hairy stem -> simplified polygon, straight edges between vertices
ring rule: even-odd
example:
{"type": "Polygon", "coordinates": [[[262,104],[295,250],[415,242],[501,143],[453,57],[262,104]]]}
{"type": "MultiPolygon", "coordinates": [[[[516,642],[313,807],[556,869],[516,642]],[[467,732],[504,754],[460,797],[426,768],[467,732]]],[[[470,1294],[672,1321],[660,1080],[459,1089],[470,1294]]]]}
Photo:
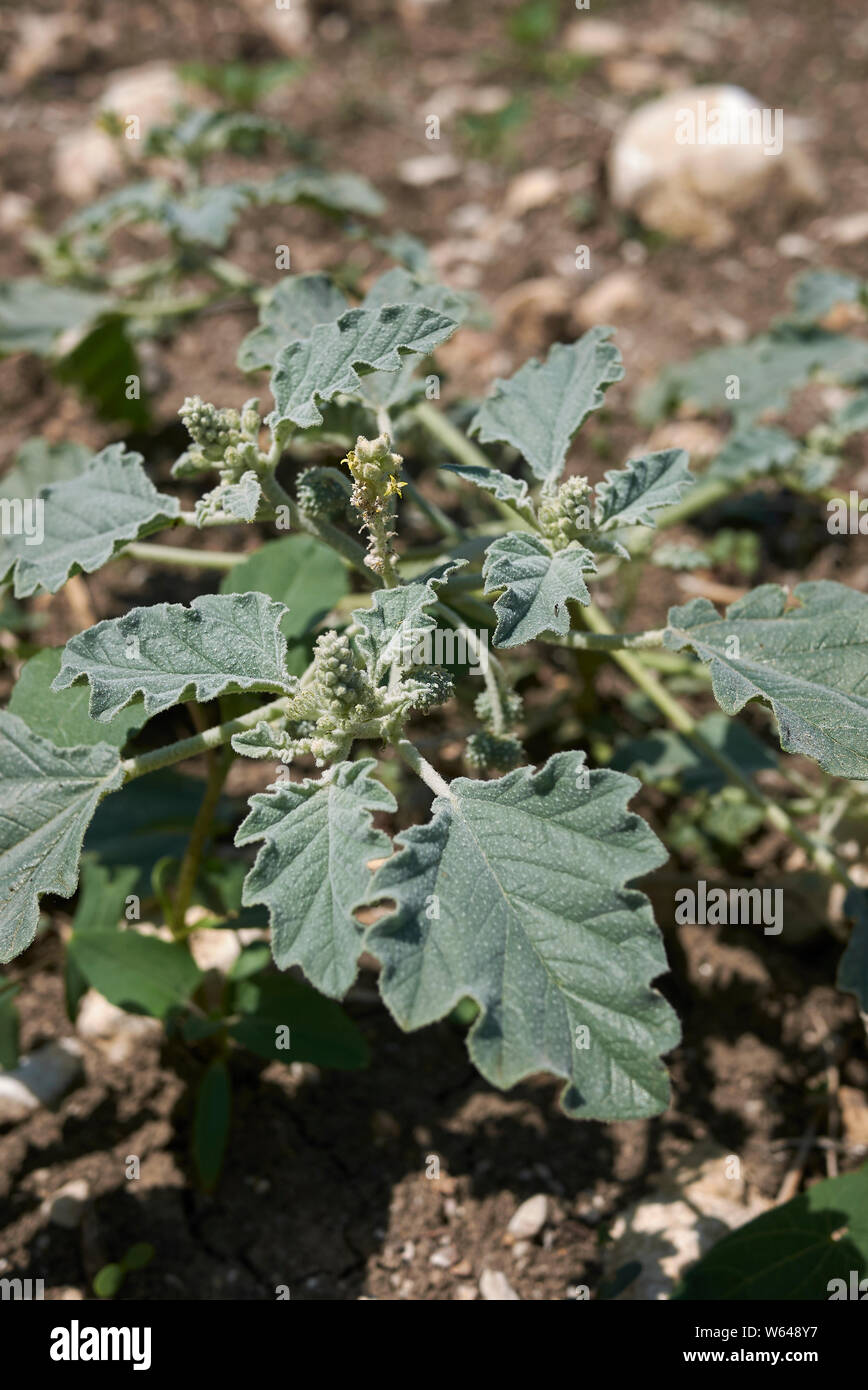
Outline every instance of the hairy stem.
{"type": "Polygon", "coordinates": [[[119,553],[140,560],[173,566],[228,571],[249,558],[249,554],[238,552],[226,552],[188,549],[181,547],[160,545],[143,542],[135,542],[128,545],[119,553]]]}
{"type": "MultiPolygon", "coordinates": [[[[471,441],[441,412],[436,410],[426,401],[415,406],[413,413],[420,424],[461,462],[486,469],[491,467],[490,461],[478,446],[471,441]]],[[[504,518],[508,519],[514,530],[534,530],[529,519],[505,501],[491,497],[492,504],[504,518]]]]}
{"type": "Polygon", "coordinates": [[[398,753],[407,765],[413,770],[435,795],[448,798],[451,802],[454,798],[449,785],[424,757],[410,740],[401,737],[393,741],[393,745],[398,753]]]}
{"type": "Polygon", "coordinates": [[[283,696],[257,708],[246,714],[212,727],[203,732],[122,761],[125,783],[147,774],[209,751],[228,743],[233,735],[253,728],[261,721],[270,722],[289,712],[292,696],[283,696]]]}

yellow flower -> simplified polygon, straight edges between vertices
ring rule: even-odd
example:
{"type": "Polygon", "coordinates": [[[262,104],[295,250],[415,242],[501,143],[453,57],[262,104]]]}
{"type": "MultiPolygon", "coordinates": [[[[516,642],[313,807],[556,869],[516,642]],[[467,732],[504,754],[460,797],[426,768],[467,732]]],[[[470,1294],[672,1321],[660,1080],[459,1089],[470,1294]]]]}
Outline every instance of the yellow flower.
{"type": "Polygon", "coordinates": [[[406,481],[398,481],[393,473],[389,478],[389,482],[385,491],[385,496],[397,495],[400,499],[402,489],[407,485],[406,481]]]}

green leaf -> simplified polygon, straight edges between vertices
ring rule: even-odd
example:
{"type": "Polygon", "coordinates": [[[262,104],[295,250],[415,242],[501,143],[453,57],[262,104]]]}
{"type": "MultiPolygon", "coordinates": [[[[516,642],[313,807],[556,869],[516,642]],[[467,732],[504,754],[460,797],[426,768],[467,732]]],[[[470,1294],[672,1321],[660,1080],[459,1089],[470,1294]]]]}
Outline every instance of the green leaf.
{"type": "Polygon", "coordinates": [[[699,354],[689,362],[668,366],[651,386],[640,393],[636,410],[642,423],[650,424],[671,413],[684,402],[706,413],[728,410],[741,425],[746,425],[768,412],[781,413],[787,409],[791,395],[819,373],[843,384],[859,384],[868,377],[868,343],[855,338],[809,329],[787,327],[740,345],[726,345],[699,354]],[[733,396],[734,377],[738,383],[738,396],[733,396]]]}
{"type": "Polygon", "coordinates": [[[235,843],[240,846],[259,840],[265,841],[245,882],[243,902],[246,906],[266,903],[271,917],[273,958],[281,970],[299,964],[312,984],[326,994],[340,999],[356,978],[363,931],[353,915],[354,907],[366,897],[372,880],[367,861],[387,855],[392,845],[386,833],[373,828],[370,812],[397,810],[393,795],[369,774],[376,765],[374,758],[336,764],[323,779],[281,783],[250,799],[251,811],[237,832],[235,843]]]}
{"type": "Polygon", "coordinates": [[[44,356],[52,355],[62,335],[73,331],[82,332],[112,306],[109,296],[71,288],[49,285],[35,279],[25,278],[11,281],[0,281],[0,356],[21,352],[31,352],[44,356]]]}
{"type": "Polygon", "coordinates": [[[574,599],[586,605],[591,600],[583,574],[596,570],[596,564],[592,553],[574,541],[565,549],[553,552],[541,537],[517,531],[499,538],[488,547],[483,567],[483,576],[486,594],[498,589],[504,590],[493,606],[498,621],[493,640],[496,646],[513,647],[530,641],[544,631],[564,636],[570,628],[570,615],[566,600],[574,599]]]}
{"type": "Polygon", "coordinates": [[[706,598],[670,610],[664,643],[675,652],[689,646],[710,667],[714,697],[726,714],[737,714],[750,700],[759,699],[773,710],[783,750],[812,756],[831,775],[868,779],[868,696],[863,694],[868,658],[868,598],[838,583],[824,581],[799,584],[792,593],[799,606],[784,612],[788,593],[772,583],[753,590],[728,608],[725,619],[706,598]]]}
{"type": "Polygon", "coordinates": [[[853,1173],[815,1183],[803,1194],[766,1212],[723,1237],[699,1262],[688,1269],[673,1297],[679,1300],[816,1300],[862,1297],[857,1284],[868,1268],[868,1165],[853,1173]]]}
{"type": "Polygon", "coordinates": [[[375,312],[355,307],[333,322],[315,326],[308,339],[290,344],[279,353],[271,381],[276,408],[267,421],[272,427],[288,421],[302,428],[319,425],[323,418],[317,403],[331,401],[339,393],[352,395],[363,390],[358,369],[397,371],[402,367],[402,355],[408,353],[427,354],[452,334],[457,326],[453,319],[419,305],[389,305],[375,312]]]}
{"type": "Polygon", "coordinates": [[[163,1018],[170,1008],[185,1004],[204,978],[186,947],[178,942],[169,942],[129,929],[125,930],[73,932],[68,948],[70,957],[88,982],[111,1003],[127,1011],[163,1018]]]}
{"type": "Polygon", "coordinates": [[[868,890],[861,888],[851,888],[844,901],[844,912],[852,921],[852,931],[846,948],[840,960],[837,977],[837,985],[840,990],[854,994],[858,998],[860,1011],[868,1015],[868,890]]]}
{"type": "Polygon", "coordinates": [[[471,421],[470,434],[477,434],[482,443],[503,442],[514,446],[524,458],[537,478],[550,482],[560,476],[571,440],[590,413],[602,405],[606,389],[624,375],[618,348],[608,340],[611,328],[595,328],[571,345],[554,344],[544,365],[535,359],[528,360],[509,380],[496,379],[492,393],[471,421]]]}
{"type": "Polygon", "coordinates": [[[212,1192],[216,1186],[222,1168],[229,1135],[231,1115],[231,1083],[227,1066],[223,1058],[216,1058],[207,1068],[198,1088],[194,1112],[192,1144],[193,1156],[200,1185],[206,1193],[212,1192]]]}
{"type": "Polygon", "coordinates": [[[107,314],[100,319],[71,350],[56,362],[54,372],[58,380],[74,385],[81,395],[93,405],[100,418],[113,422],[123,422],[131,429],[142,430],[150,423],[150,410],[146,398],[141,395],[142,367],[128,332],[129,319],[119,314],[107,314]],[[137,378],[138,392],[128,397],[127,390],[131,376],[137,378]]]}
{"type": "Polygon", "coordinates": [[[100,1298],[113,1298],[120,1290],[124,1281],[124,1271],[121,1265],[116,1263],[109,1263],[101,1268],[94,1277],[92,1285],[94,1293],[100,1298]]]}
{"type": "Polygon", "coordinates": [[[301,203],[312,206],[331,214],[355,214],[374,217],[380,216],[385,209],[385,203],[382,197],[368,180],[352,173],[344,172],[332,173],[315,169],[295,169],[280,175],[257,190],[258,201],[264,205],[301,203]]]}
{"type": "Polygon", "coordinates": [[[792,465],[798,455],[799,447],[795,440],[782,430],[759,426],[751,426],[734,432],[710,466],[707,476],[724,478],[736,482],[743,482],[792,465]]]}
{"type": "Polygon", "coordinates": [[[408,665],[415,644],[436,626],[436,620],[427,610],[438,598],[438,590],[458,566],[453,560],[440,565],[425,578],[388,590],[378,590],[372,594],[372,606],[367,609],[354,610],[352,616],[354,623],[363,630],[353,641],[363,657],[375,683],[379,682],[393,665],[408,665]]]}
{"type": "Polygon", "coordinates": [[[335,563],[334,552],[313,537],[297,534],[267,542],[224,576],[220,586],[223,593],[258,591],[285,605],[287,611],[280,622],[281,629],[289,644],[288,670],[299,676],[308,664],[310,643],[304,636],[311,632],[348,591],[347,571],[343,565],[335,563]]]}
{"type": "Polygon", "coordinates": [[[466,294],[435,282],[419,278],[402,267],[393,267],[378,278],[367,292],[362,307],[367,310],[378,310],[389,305],[416,304],[448,317],[459,324],[465,320],[469,311],[469,300],[466,294]]]}
{"type": "Polygon", "coordinates": [[[859,278],[849,273],[831,269],[807,270],[795,279],[790,287],[790,295],[799,321],[813,324],[819,322],[836,306],[843,303],[858,303],[864,294],[864,284],[859,278]]]}
{"type": "Polygon", "coordinates": [[[836,433],[845,438],[852,434],[868,431],[868,392],[863,392],[856,395],[831,416],[829,423],[831,427],[836,433]]]}
{"type": "Polygon", "coordinates": [[[80,934],[93,931],[108,932],[115,930],[124,919],[126,899],[135,889],[139,871],[133,866],[127,865],[119,868],[102,864],[86,853],[82,856],[80,888],[73,921],[73,930],[80,934]]]}
{"type": "Polygon", "coordinates": [[[50,483],[57,483],[79,476],[93,456],[86,446],[70,442],[53,443],[43,438],[35,437],[25,441],[18,450],[14,465],[0,480],[0,496],[7,498],[35,498],[44,486],[50,483]]]}
{"type": "Polygon", "coordinates": [[[64,235],[73,235],[83,232],[103,232],[116,225],[132,223],[157,218],[170,190],[170,185],[164,180],[150,179],[123,186],[77,211],[64,221],[61,230],[64,235]]]}
{"type": "Polygon", "coordinates": [[[629,461],[623,470],[609,470],[596,488],[596,524],[604,530],[640,525],[655,526],[654,512],[675,504],[695,481],[689,470],[687,453],[680,449],[669,449],[656,452],[629,461]]]}
{"type": "Polygon", "coordinates": [[[519,512],[531,519],[535,514],[533,505],[529,497],[527,483],[522,479],[513,477],[493,467],[486,467],[474,464],[444,464],[443,470],[454,474],[493,494],[497,499],[511,503],[519,512]]]}
{"type": "MultiPolygon", "coordinates": [[[[684,736],[673,730],[660,729],[640,739],[629,740],[619,746],[611,760],[611,765],[615,770],[636,772],[644,783],[656,784],[675,778],[681,778],[685,794],[703,790],[716,792],[729,784],[726,775],[710,757],[702,753],[684,736]]],[[[762,770],[775,770],[778,761],[759,739],[744,725],[715,710],[698,722],[697,732],[717,751],[739,766],[748,776],[762,770]]]]}
{"type": "Polygon", "coordinates": [[[168,199],[161,210],[161,218],[183,242],[203,244],[218,249],[225,248],[230,232],[244,208],[255,199],[255,186],[243,181],[221,185],[215,185],[194,189],[182,198],[168,199]]]}
{"type": "Polygon", "coordinates": [[[316,325],[336,320],[350,307],[346,298],[327,275],[307,274],[288,277],[277,284],[259,313],[259,326],[243,339],[238,349],[237,364],[240,370],[248,372],[272,366],[280,349],[289,343],[307,340],[316,325]]]}
{"type": "Polygon", "coordinates": [[[39,538],[39,510],[33,506],[31,533],[9,536],[0,565],[0,581],[14,568],[15,596],[27,597],[42,589],[54,594],[74,572],[92,573],[129,542],[160,528],[179,514],[178,499],[159,493],[141,467],[141,455],[127,452],[122,444],[113,444],[100,451],[76,478],[43,487],[40,498],[44,505],[42,528],[44,535],[39,538]]]}
{"type": "Polygon", "coordinates": [[[85,830],[101,797],[120,786],[123,775],[117,751],[106,744],[62,750],[30,731],[18,717],[5,711],[0,714],[0,774],[4,787],[3,809],[0,813],[0,963],[19,955],[33,940],[39,917],[38,897],[45,892],[71,897],[78,883],[78,862],[85,830]]]}
{"type": "Polygon", "coordinates": [[[370,901],[393,898],[398,908],[369,929],[365,944],[383,963],[380,986],[385,1002],[403,1029],[417,1029],[447,1015],[465,996],[474,999],[481,1011],[468,1040],[471,1058],[488,1080],[505,1089],[541,1069],[567,1079],[561,1098],[565,1111],[575,1118],[624,1119],[658,1114],[668,1103],[667,1077],[658,1055],[676,1046],[679,1035],[676,1018],[650,982],[667,969],[663,948],[647,898],[623,885],[660,865],[667,855],[648,825],[625,809],[639,783],[609,770],[591,772],[587,786],[582,753],[566,752],[554,755],[539,773],[523,767],[495,781],[454,780],[447,796],[435,798],[431,823],[412,826],[397,837],[403,849],[376,872],[370,901]]]}
{"type": "Polygon", "coordinates": [[[47,648],[26,662],[11,695],[8,707],[10,712],[17,715],[36,733],[50,740],[59,748],[80,745],[110,744],[120,749],[145,722],[146,714],[141,705],[133,706],[122,712],[110,723],[97,723],[88,713],[89,694],[86,687],[57,691],[51,687],[61,668],[62,648],[47,648]]]}
{"type": "Polygon", "coordinates": [[[235,1040],[267,1061],[295,1062],[305,1061],[328,1067],[355,1069],[366,1066],[369,1060],[369,1050],[361,1033],[339,1005],[289,976],[269,975],[239,982],[235,990],[235,1006],[242,1018],[230,1025],[228,1031],[235,1040]],[[289,1047],[281,1046],[286,1036],[288,1030],[289,1047]]]}
{"type": "Polygon", "coordinates": [[[17,1066],[19,1057],[19,1016],[14,1000],[20,986],[0,980],[0,1070],[12,1070],[17,1066]]]}
{"type": "Polygon", "coordinates": [[[148,717],[193,697],[202,703],[223,694],[251,690],[287,693],[294,680],[286,672],[286,641],[280,628],[284,607],[260,593],[223,595],[201,595],[189,606],[165,603],[131,610],[121,618],[105,620],[72,638],[64,649],[61,669],[52,689],[62,690],[86,679],[91,685],[90,715],[101,721],[108,720],[141,694],[148,717]]]}

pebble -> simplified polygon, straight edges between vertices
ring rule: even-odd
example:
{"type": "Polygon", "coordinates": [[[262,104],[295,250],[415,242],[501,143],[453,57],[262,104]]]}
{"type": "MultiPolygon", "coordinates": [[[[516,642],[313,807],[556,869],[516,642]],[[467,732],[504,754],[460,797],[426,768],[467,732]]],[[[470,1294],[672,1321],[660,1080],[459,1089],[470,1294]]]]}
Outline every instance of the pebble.
{"type": "Polygon", "coordinates": [[[563,44],[567,51],[595,58],[608,57],[630,50],[630,36],[626,27],[609,20],[590,17],[575,18],[566,29],[563,39],[563,44]]]}
{"type": "Polygon", "coordinates": [[[426,187],[456,178],[461,173],[461,164],[455,156],[448,153],[415,156],[401,162],[399,166],[399,175],[403,183],[412,187],[426,187]]]}
{"type": "Polygon", "coordinates": [[[43,1105],[53,1107],[81,1078],[83,1073],[81,1045],[74,1038],[64,1038],[45,1045],[22,1057],[17,1068],[0,1074],[0,1122],[13,1122],[23,1118],[43,1105]]]}
{"type": "Polygon", "coordinates": [[[519,1296],[511,1286],[506,1276],[502,1272],[486,1268],[481,1273],[478,1286],[481,1297],[486,1301],[520,1301],[519,1296]]]}
{"type": "Polygon", "coordinates": [[[576,315],[581,326],[586,328],[617,321],[633,313],[641,307],[644,292],[642,279],[636,271],[624,268],[612,271],[587,290],[580,298],[576,306],[576,315]]]}
{"type": "Polygon", "coordinates": [[[71,1230],[76,1229],[80,1223],[90,1194],[89,1183],[83,1179],[76,1179],[67,1183],[43,1202],[41,1208],[42,1215],[54,1225],[71,1230]]]}
{"type": "Polygon", "coordinates": [[[519,218],[530,211],[550,203],[560,194],[562,187],[561,178],[557,170],[543,167],[530,169],[516,176],[510,183],[506,193],[505,206],[507,213],[519,218]]]}
{"type": "Polygon", "coordinates": [[[546,1223],[548,1214],[548,1197],[544,1194],[536,1194],[526,1200],[517,1208],[509,1222],[506,1233],[516,1241],[532,1239],[541,1232],[546,1223]]]}

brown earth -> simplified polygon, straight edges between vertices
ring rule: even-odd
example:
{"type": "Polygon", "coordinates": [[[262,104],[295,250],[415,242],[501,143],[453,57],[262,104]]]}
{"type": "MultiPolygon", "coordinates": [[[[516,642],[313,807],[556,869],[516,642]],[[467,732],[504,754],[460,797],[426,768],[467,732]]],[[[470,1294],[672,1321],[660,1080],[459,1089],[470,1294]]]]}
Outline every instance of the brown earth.
{"type": "MultiPolygon", "coordinates": [[[[651,885],[672,969],[660,985],[682,1017],[685,1040],[672,1059],[673,1103],[665,1115],[649,1122],[574,1125],[558,1113],[556,1085],[541,1079],[501,1096],[478,1077],[451,1022],[405,1037],[391,1024],[365,976],[347,1006],[372,1043],[373,1065],[358,1075],[236,1060],[234,1122],[225,1171],[215,1198],[199,1196],[191,1179],[189,1098],[196,1065],[179,1045],[147,1039],[123,1062],[85,1041],[86,1080],[59,1107],[0,1131],[0,1271],[46,1278],[49,1297],[86,1297],[95,1271],[139,1240],[153,1243],[157,1256],[119,1295],[152,1299],[272,1298],[277,1285],[289,1284],[294,1299],[448,1299],[472,1296],[482,1269],[502,1270],[522,1299],[563,1299],[578,1284],[598,1290],[604,1234],[615,1216],[696,1141],[710,1137],[740,1157],[749,1183],[774,1199],[814,1112],[806,1097],[838,1067],[836,1081],[864,1090],[868,1076],[856,1003],[831,988],[841,943],[820,931],[798,948],[745,931],[671,927],[671,881],[651,885]],[[503,1236],[516,1205],[538,1191],[550,1195],[550,1222],[542,1238],[517,1258],[503,1236]],[[49,1224],[41,1201],[73,1178],[86,1178],[94,1197],[80,1230],[49,1224]],[[141,1158],[141,1179],[127,1183],[123,1168],[130,1153],[141,1158]],[[441,1178],[425,1177],[430,1154],[440,1157],[441,1178]]],[[[629,409],[632,391],[666,362],[763,327],[784,309],[786,282],[808,263],[867,271],[864,245],[835,245],[828,223],[868,208],[868,129],[861,119],[868,26],[859,0],[773,0],[759,13],[746,6],[712,8],[648,0],[593,7],[630,29],[634,56],[658,64],[647,91],[625,92],[601,63],[557,81],[506,36],[505,23],[515,4],[396,6],[357,0],[347,5],[312,4],[316,36],[305,74],[267,98],[266,108],[315,139],[330,167],[364,172],[389,200],[388,226],[413,232],[435,248],[469,239],[467,207],[500,212],[516,174],[540,166],[557,170],[574,192],[515,220],[518,231],[483,257],[454,259],[452,280],[476,289],[493,310],[491,324],[461,334],[444,358],[452,394],[471,395],[575,327],[570,299],[543,313],[540,289],[515,289],[562,273],[578,241],[593,246],[592,281],[633,262],[641,273],[642,302],[617,324],[628,380],[611,391],[588,471],[599,471],[644,441],[629,409]],[[602,171],[614,121],[641,98],[677,81],[731,81],[810,123],[827,186],[826,207],[782,221],[771,206],[744,216],[735,245],[714,254],[643,238],[607,202],[602,171]],[[423,120],[433,93],[453,87],[504,86],[526,98],[529,117],[494,148],[473,148],[450,126],[442,143],[463,161],[461,177],[422,191],[405,187],[395,173],[401,160],[426,152],[423,120]],[[809,260],[782,254],[779,237],[789,231],[812,240],[809,260]],[[700,61],[678,46],[689,20],[709,40],[700,61]],[[660,31],[674,30],[670,51],[657,56],[660,31]]],[[[275,50],[241,5],[186,0],[134,6],[70,0],[61,8],[79,21],[80,40],[21,89],[6,91],[0,194],[23,194],[50,228],[71,208],[51,183],[51,154],[57,137],[82,120],[110,74],[134,61],[273,61],[275,50]]],[[[233,357],[253,315],[246,310],[213,314],[187,326],[159,351],[158,415],[167,424],[188,390],[228,404],[245,394],[233,357]]],[[[0,362],[0,448],[4,459],[36,432],[100,445],[113,434],[31,358],[0,362]]],[[[836,577],[864,590],[868,570],[857,546],[808,531],[800,503],[776,497],[757,581],[836,577]]],[[[57,644],[90,620],[161,598],[188,599],[208,584],[125,564],[78,583],[78,608],[62,595],[47,605],[39,642],[57,644]]],[[[244,265],[269,281],[273,244],[290,239],[296,271],[350,263],[362,279],[382,264],[361,244],[350,250],[312,214],[292,209],[245,224],[236,255],[244,265]]],[[[67,1034],[59,943],[51,932],[9,972],[21,981],[22,1047],[67,1034]]],[[[676,579],[659,572],[632,612],[631,625],[659,625],[666,603],[684,596],[676,579]]],[[[751,871],[798,867],[777,837],[760,835],[751,846],[751,871]]],[[[17,234],[0,236],[0,276],[35,272],[17,234]]],[[[813,1145],[803,1175],[821,1176],[839,1151],[842,1170],[856,1164],[857,1152],[813,1145]]],[[[19,16],[0,13],[0,39],[14,52],[19,16]]],[[[599,686],[606,699],[624,690],[606,667],[599,686]]],[[[851,477],[865,477],[866,453],[853,444],[851,477]]],[[[655,821],[660,800],[646,792],[639,807],[655,821]]],[[[148,458],[165,477],[166,440],[148,458]]],[[[556,683],[567,668],[556,661],[543,672],[556,683]]],[[[58,6],[30,4],[30,13],[57,13],[58,6]]]]}

